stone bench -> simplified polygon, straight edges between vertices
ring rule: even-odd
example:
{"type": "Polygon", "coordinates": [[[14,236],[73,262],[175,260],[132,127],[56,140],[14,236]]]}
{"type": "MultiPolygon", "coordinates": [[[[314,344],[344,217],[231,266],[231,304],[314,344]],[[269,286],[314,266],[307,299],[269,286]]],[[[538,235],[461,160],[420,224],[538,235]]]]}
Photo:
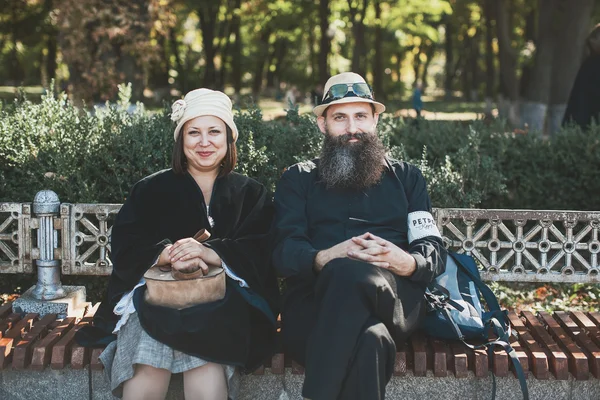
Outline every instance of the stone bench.
{"type": "MultiPolygon", "coordinates": [[[[533,282],[571,282],[598,283],[600,270],[598,266],[600,216],[599,212],[451,209],[436,209],[434,214],[447,247],[473,255],[482,268],[482,279],[490,281],[533,282]]],[[[73,336],[77,329],[90,321],[97,307],[86,302],[83,313],[70,310],[63,316],[47,312],[60,300],[43,303],[42,311],[27,310],[22,297],[13,303],[0,306],[0,399],[111,398],[98,357],[103,349],[86,349],[74,343],[73,336]]],[[[18,203],[0,203],[0,272],[31,273],[35,264],[40,269],[57,265],[53,275],[45,269],[39,272],[37,289],[43,293],[61,288],[55,274],[88,275],[108,275],[111,270],[109,241],[112,222],[120,204],[59,204],[56,199],[57,208],[53,211],[36,212],[36,204],[18,203]]],[[[600,399],[600,312],[515,313],[510,312],[511,327],[517,334],[511,338],[527,377],[531,399],[600,399]]],[[[417,399],[433,397],[471,399],[490,398],[492,381],[489,374],[491,368],[497,378],[497,399],[521,399],[519,385],[506,354],[499,349],[490,355],[480,350],[472,351],[459,342],[436,340],[416,333],[398,348],[393,379],[387,389],[387,398],[417,399]]],[[[263,366],[241,379],[240,399],[267,400],[300,399],[304,370],[279,351],[263,366]]],[[[181,376],[174,376],[168,398],[183,398],[181,376]]]]}
{"type": "MultiPolygon", "coordinates": [[[[39,315],[14,313],[11,303],[0,306],[0,399],[38,399],[77,398],[108,399],[112,397],[103,375],[103,367],[98,358],[103,348],[85,348],[74,343],[74,333],[91,320],[96,307],[92,307],[80,321],[70,317],[58,320],[56,314],[39,315]]],[[[509,312],[512,327],[519,333],[519,339],[512,342],[527,376],[532,399],[551,393],[547,398],[598,399],[600,395],[600,312],[589,312],[521,313],[509,312]]],[[[491,391],[489,375],[490,365],[498,380],[498,398],[519,398],[520,390],[505,352],[501,350],[493,352],[491,361],[485,350],[471,350],[458,341],[442,341],[415,334],[398,349],[393,379],[388,388],[388,398],[418,398],[443,393],[452,388],[460,398],[474,398],[473,393],[485,394],[491,391]],[[407,397],[410,392],[415,397],[407,397]]],[[[241,399],[274,400],[285,399],[301,399],[300,393],[304,369],[281,353],[277,353],[263,366],[241,379],[241,399]]],[[[177,377],[171,385],[169,398],[182,398],[181,377],[177,377]]]]}

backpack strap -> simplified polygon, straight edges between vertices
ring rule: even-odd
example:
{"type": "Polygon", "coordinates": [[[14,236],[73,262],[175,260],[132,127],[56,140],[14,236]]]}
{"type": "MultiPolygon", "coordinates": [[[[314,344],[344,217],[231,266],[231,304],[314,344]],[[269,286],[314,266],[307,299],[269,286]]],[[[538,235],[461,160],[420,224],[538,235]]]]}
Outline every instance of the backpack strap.
{"type": "MultiPolygon", "coordinates": [[[[499,339],[482,345],[474,346],[466,342],[462,333],[459,327],[451,316],[449,308],[452,307],[462,312],[463,307],[449,298],[449,291],[438,284],[434,284],[435,290],[441,292],[442,296],[426,292],[426,299],[431,306],[442,311],[452,326],[455,332],[462,343],[473,350],[478,349],[487,348],[489,353],[489,358],[493,363],[492,351],[493,345],[498,345],[502,346],[511,359],[516,374],[519,380],[524,400],[529,400],[529,396],[527,384],[523,370],[515,351],[509,343],[510,331],[510,324],[505,323],[508,319],[505,314],[501,309],[496,297],[488,286],[456,257],[453,252],[448,251],[448,256],[453,258],[455,262],[471,279],[480,291],[492,315],[488,322],[497,335],[499,339]]],[[[386,164],[394,174],[397,180],[404,186],[402,182],[391,165],[387,157],[385,157],[386,164]]],[[[492,400],[495,400],[496,388],[496,380],[492,370],[493,385],[492,386],[492,400]]],[[[405,190],[405,195],[408,196],[405,190]]]]}
{"type": "MultiPolygon", "coordinates": [[[[483,349],[487,349],[489,358],[493,365],[493,349],[495,345],[501,346],[510,358],[514,368],[515,373],[519,381],[522,394],[523,394],[523,400],[529,400],[529,394],[524,372],[519,360],[513,347],[506,341],[499,339],[479,345],[471,345],[462,338],[461,339],[462,343],[469,348],[473,350],[483,349]]],[[[496,390],[496,382],[495,375],[492,370],[492,377],[493,381],[492,386],[492,400],[495,400],[496,390]]],[[[502,329],[498,320],[494,318],[495,322],[494,325],[496,325],[498,329],[502,329]]],[[[460,330],[454,323],[450,317],[449,320],[453,322],[454,328],[460,330]]],[[[503,335],[507,335],[505,331],[503,335]]]]}
{"type": "Polygon", "coordinates": [[[456,264],[471,280],[477,287],[482,295],[486,303],[488,308],[492,314],[492,317],[497,317],[504,329],[510,329],[508,324],[506,323],[507,319],[502,311],[496,297],[488,286],[481,280],[479,276],[475,274],[467,267],[463,263],[459,257],[455,257],[455,253],[451,252],[448,252],[448,256],[452,257],[456,264]],[[503,314],[505,318],[500,318],[503,314]]]}
{"type": "MultiPolygon", "coordinates": [[[[440,308],[464,345],[473,350],[486,348],[488,350],[489,358],[493,362],[493,357],[492,350],[495,345],[501,346],[510,358],[514,368],[515,373],[519,381],[524,400],[529,400],[529,394],[524,372],[519,360],[514,349],[510,344],[511,328],[505,311],[501,310],[498,302],[495,296],[489,287],[475,274],[460,261],[458,257],[454,257],[451,252],[447,253],[454,259],[456,263],[461,269],[473,282],[479,289],[491,312],[490,318],[486,321],[486,325],[492,328],[498,339],[479,345],[472,345],[466,342],[458,326],[454,321],[449,310],[450,305],[446,303],[446,307],[440,308]]],[[[495,375],[492,373],[493,382],[492,387],[492,400],[495,400],[496,390],[496,382],[495,375]]]]}
{"type": "Polygon", "coordinates": [[[440,309],[446,307],[447,303],[460,312],[464,311],[464,307],[455,301],[450,298],[450,293],[447,288],[440,285],[434,281],[430,285],[429,289],[429,293],[426,292],[426,299],[430,300],[434,297],[437,301],[437,302],[433,302],[432,306],[436,309],[440,309]],[[437,307],[435,304],[438,302],[444,307],[437,307]]]}
{"type": "Polygon", "coordinates": [[[499,339],[488,343],[489,345],[490,359],[494,360],[491,356],[491,350],[493,345],[498,345],[504,348],[505,351],[511,359],[515,372],[519,381],[524,400],[529,400],[529,396],[527,384],[525,377],[525,375],[515,350],[508,341],[509,335],[504,329],[499,320],[495,318],[491,318],[489,321],[491,326],[499,337],[499,339]]]}
{"type": "Polygon", "coordinates": [[[452,257],[455,262],[461,269],[464,272],[468,275],[481,292],[490,310],[493,311],[499,310],[501,309],[496,297],[488,286],[483,282],[479,276],[475,274],[467,267],[463,263],[460,257],[456,257],[454,252],[449,251],[448,255],[452,257]]]}

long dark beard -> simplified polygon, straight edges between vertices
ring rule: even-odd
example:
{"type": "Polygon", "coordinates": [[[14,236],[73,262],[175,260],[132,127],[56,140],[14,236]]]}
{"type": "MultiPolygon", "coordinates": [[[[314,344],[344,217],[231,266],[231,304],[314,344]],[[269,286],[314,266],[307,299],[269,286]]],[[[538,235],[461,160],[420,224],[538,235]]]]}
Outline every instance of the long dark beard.
{"type": "Polygon", "coordinates": [[[377,184],[381,179],[384,168],[385,149],[377,134],[373,133],[365,133],[347,134],[339,136],[333,136],[327,133],[322,148],[319,163],[319,172],[320,180],[325,183],[328,189],[333,188],[363,190],[377,184]],[[351,138],[358,138],[359,142],[349,143],[351,138]]]}

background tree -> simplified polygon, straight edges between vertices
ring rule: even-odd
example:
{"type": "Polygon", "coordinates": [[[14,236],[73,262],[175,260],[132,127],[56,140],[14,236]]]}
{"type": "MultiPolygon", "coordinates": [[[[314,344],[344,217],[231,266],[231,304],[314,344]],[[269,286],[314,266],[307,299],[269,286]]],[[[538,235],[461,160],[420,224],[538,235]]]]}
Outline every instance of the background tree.
{"type": "Polygon", "coordinates": [[[592,0],[548,0],[533,2],[526,0],[376,0],[131,0],[88,0],[0,0],[0,85],[48,85],[53,77],[76,99],[90,103],[115,98],[117,82],[133,82],[134,97],[155,104],[201,86],[224,90],[244,104],[248,95],[281,97],[283,90],[293,84],[302,92],[311,91],[335,73],[352,70],[364,75],[374,88],[378,98],[392,103],[409,99],[413,83],[421,82],[428,95],[473,102],[486,97],[488,115],[496,99],[499,115],[517,126],[529,125],[530,130],[551,130],[561,118],[573,79],[581,61],[583,39],[594,23],[600,22],[600,2],[592,0]]]}
{"type": "Polygon", "coordinates": [[[329,69],[328,58],[331,45],[331,36],[329,28],[330,7],[329,0],[319,0],[319,13],[320,39],[320,47],[318,55],[318,59],[320,83],[324,85],[330,74],[329,69]]]}
{"type": "Polygon", "coordinates": [[[118,0],[110,3],[100,0],[81,2],[77,0],[64,0],[57,3],[58,26],[60,31],[59,40],[62,57],[69,70],[69,90],[74,98],[85,102],[106,100],[114,97],[119,82],[132,82],[134,89],[133,99],[139,100],[147,78],[148,66],[157,61],[159,55],[156,51],[156,43],[150,39],[154,23],[166,10],[163,2],[156,0],[149,2],[142,0],[118,0]]]}
{"type": "Polygon", "coordinates": [[[539,132],[544,131],[549,108],[553,103],[553,110],[550,116],[550,131],[556,131],[562,118],[573,80],[581,61],[584,41],[588,33],[593,5],[593,0],[584,0],[573,3],[565,0],[539,0],[532,12],[536,25],[534,41],[529,45],[535,48],[531,73],[527,80],[521,107],[521,125],[528,124],[531,130],[539,132]]]}

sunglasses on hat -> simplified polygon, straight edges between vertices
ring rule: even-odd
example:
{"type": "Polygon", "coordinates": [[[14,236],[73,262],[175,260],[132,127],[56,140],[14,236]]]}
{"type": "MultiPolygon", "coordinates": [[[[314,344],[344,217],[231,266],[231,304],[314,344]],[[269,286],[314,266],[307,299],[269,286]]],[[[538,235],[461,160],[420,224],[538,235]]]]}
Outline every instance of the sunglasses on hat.
{"type": "Polygon", "coordinates": [[[322,104],[327,104],[333,101],[338,100],[347,96],[349,92],[352,92],[353,94],[347,97],[356,97],[365,98],[373,100],[373,96],[371,88],[367,83],[361,82],[349,84],[344,83],[336,84],[332,85],[328,90],[323,99],[322,104]]]}

